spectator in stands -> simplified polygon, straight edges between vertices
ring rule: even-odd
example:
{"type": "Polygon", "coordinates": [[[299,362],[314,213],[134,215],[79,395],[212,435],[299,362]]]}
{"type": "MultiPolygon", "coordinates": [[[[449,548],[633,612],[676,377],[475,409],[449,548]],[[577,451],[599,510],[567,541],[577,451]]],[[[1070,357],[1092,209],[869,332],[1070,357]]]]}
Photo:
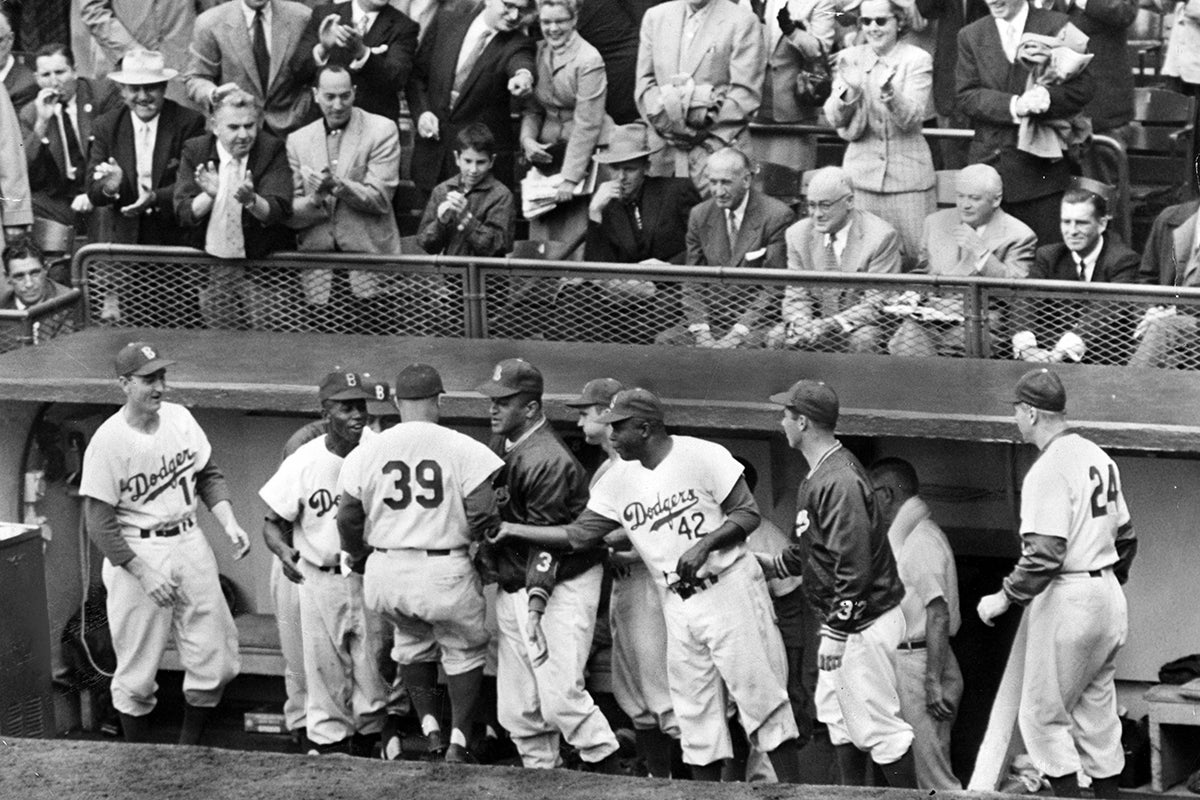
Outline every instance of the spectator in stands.
{"type": "MultiPolygon", "coordinates": [[[[876,215],[855,207],[856,195],[849,174],[840,167],[827,167],[817,172],[811,180],[807,197],[809,216],[792,225],[786,232],[788,269],[806,271],[838,271],[848,273],[899,273],[901,269],[900,237],[894,227],[876,215]]],[[[782,305],[782,320],[770,333],[767,346],[829,352],[880,352],[882,332],[879,322],[880,308],[884,302],[882,293],[840,288],[812,289],[790,286],[785,289],[782,305]]]]}
{"type": "Polygon", "coordinates": [[[666,145],[661,151],[656,140],[651,142],[656,152],[651,173],[690,177],[702,194],[707,194],[703,171],[709,155],[727,145],[747,149],[749,137],[748,122],[760,106],[766,59],[760,24],[754,13],[742,6],[710,0],[671,0],[648,9],[641,24],[635,96],[640,113],[666,145]]]}
{"type": "Polygon", "coordinates": [[[311,15],[311,8],[291,0],[230,0],[202,13],[196,20],[185,77],[188,94],[200,107],[209,108],[214,105],[214,93],[224,84],[233,83],[256,97],[264,110],[265,126],[274,134],[282,138],[308,121],[311,96],[307,84],[294,75],[292,64],[311,15]]]}
{"type": "MultiPolygon", "coordinates": [[[[998,171],[985,164],[973,164],[961,170],[956,178],[956,207],[935,212],[925,220],[917,269],[930,275],[1025,278],[1032,267],[1037,240],[1030,227],[1001,209],[1005,189],[998,171]]],[[[962,326],[963,300],[958,293],[942,295],[935,292],[923,297],[908,296],[895,304],[901,307],[912,306],[889,341],[888,350],[892,355],[919,356],[962,356],[965,346],[964,331],[962,326]]],[[[999,335],[1001,320],[997,309],[989,309],[989,326],[994,337],[999,335]]]]}
{"type": "Polygon", "coordinates": [[[14,107],[18,111],[34,98],[38,92],[38,85],[35,74],[25,64],[18,62],[12,52],[15,36],[10,22],[6,13],[0,13],[0,77],[14,107]]]}
{"type": "MultiPolygon", "coordinates": [[[[337,252],[400,253],[400,237],[391,203],[399,180],[400,142],[394,120],[355,107],[357,95],[349,68],[331,62],[318,69],[312,95],[323,116],[288,136],[287,151],[294,187],[293,214],[288,224],[298,230],[298,246],[301,251],[337,252]]],[[[382,317],[383,308],[376,308],[380,273],[363,271],[337,272],[318,270],[304,273],[301,278],[306,301],[313,310],[329,308],[332,296],[338,296],[333,315],[339,323],[358,321],[364,331],[377,329],[370,323],[373,316],[382,317]],[[348,287],[336,285],[348,278],[348,287]]]]}
{"type": "Polygon", "coordinates": [[[471,123],[482,123],[494,138],[494,165],[489,169],[495,179],[511,189],[514,185],[513,162],[517,141],[511,121],[512,99],[528,96],[534,89],[534,44],[521,28],[523,15],[530,10],[533,0],[486,0],[480,5],[449,3],[440,7],[428,33],[423,37],[407,92],[409,107],[416,124],[417,136],[413,155],[412,178],[422,198],[427,197],[437,183],[452,177],[458,164],[458,130],[471,123]]]}
{"type": "MultiPolygon", "coordinates": [[[[1174,22],[1167,45],[1166,53],[1160,72],[1174,81],[1176,90],[1195,98],[1192,138],[1192,153],[1200,153],[1200,3],[1193,0],[1180,0],[1174,4],[1174,22]]],[[[1172,4],[1164,0],[1158,5],[1168,7],[1172,4]]]]}
{"type": "MultiPolygon", "coordinates": [[[[823,97],[812,93],[812,87],[801,76],[834,52],[836,28],[834,20],[838,5],[832,0],[742,0],[742,4],[756,11],[763,23],[765,53],[768,59],[762,94],[762,101],[756,115],[758,122],[817,124],[823,97]]],[[[754,152],[761,158],[803,171],[813,168],[816,163],[816,141],[814,136],[798,137],[792,134],[755,133],[754,152]]]]}
{"type": "MultiPolygon", "coordinates": [[[[933,55],[933,98],[939,126],[943,128],[958,129],[971,128],[971,122],[957,105],[956,88],[956,74],[958,53],[957,36],[960,29],[989,14],[985,0],[916,0],[916,11],[936,25],[936,37],[933,55]]],[[[941,139],[940,144],[942,159],[941,167],[947,169],[959,169],[967,164],[967,144],[961,140],[941,139]]]]}
{"type": "Polygon", "coordinates": [[[423,213],[418,232],[418,243],[429,254],[468,255],[491,257],[507,254],[512,248],[516,210],[512,192],[491,173],[497,156],[497,139],[482,123],[472,123],[458,130],[456,137],[455,159],[459,169],[458,175],[435,186],[423,213]]]}
{"type": "Polygon", "coordinates": [[[88,160],[94,140],[93,127],[97,117],[120,105],[120,96],[115,86],[107,80],[79,77],[75,71],[72,53],[65,45],[53,43],[41,47],[34,56],[39,93],[19,114],[22,127],[35,215],[87,230],[93,207],[86,193],[88,160]]]}
{"type": "MultiPolygon", "coordinates": [[[[13,238],[4,249],[2,256],[6,281],[6,285],[0,295],[0,310],[24,310],[53,299],[68,291],[67,287],[58,284],[47,276],[41,252],[29,237],[13,238]]],[[[67,307],[45,317],[34,323],[32,345],[73,330],[74,308],[67,307]]]]}
{"type": "Polygon", "coordinates": [[[907,632],[897,652],[896,671],[901,715],[914,729],[912,746],[918,787],[929,792],[962,790],[961,784],[952,771],[950,755],[951,732],[963,692],[963,676],[949,642],[961,626],[958,581],[954,556],[946,535],[936,523],[926,502],[920,497],[918,477],[911,463],[898,458],[884,458],[872,464],[869,471],[875,500],[888,529],[888,538],[905,591],[901,604],[907,632]]]}
{"type": "Polygon", "coordinates": [[[824,105],[825,116],[837,128],[839,137],[849,142],[842,162],[854,185],[856,207],[886,219],[900,233],[904,258],[915,262],[924,218],[936,209],[936,182],[931,151],[922,133],[932,82],[932,59],[925,50],[897,39],[912,26],[909,8],[891,0],[863,0],[858,18],[865,42],[843,51],[838,57],[831,95],[824,105]]]}
{"type": "Polygon", "coordinates": [[[640,116],[634,99],[639,30],[645,9],[655,4],[656,0],[583,0],[578,10],[577,32],[585,41],[594,46],[601,56],[605,66],[608,89],[606,97],[606,111],[619,126],[639,121],[640,116]]]}
{"type": "MultiPolygon", "coordinates": [[[[1029,275],[1031,279],[1109,283],[1132,283],[1136,281],[1140,258],[1114,234],[1107,231],[1109,221],[1107,185],[1087,180],[1087,188],[1071,188],[1064,195],[1060,214],[1063,242],[1039,247],[1029,275]]],[[[1084,304],[1047,300],[1040,303],[1025,303],[1014,311],[1014,326],[1018,331],[1013,337],[1014,358],[1032,362],[1057,363],[1065,361],[1099,363],[1122,363],[1128,322],[1125,314],[1113,310],[1113,305],[1094,302],[1084,304]]]]}
{"type": "MultiPolygon", "coordinates": [[[[175,212],[182,226],[191,229],[191,244],[221,259],[259,258],[291,244],[291,234],[283,225],[292,210],[293,181],[283,141],[260,129],[264,118],[260,99],[230,83],[212,94],[213,109],[210,119],[212,133],[188,140],[184,145],[175,192],[175,212]]],[[[254,329],[266,326],[279,310],[275,289],[247,276],[245,266],[218,266],[211,268],[207,286],[200,291],[200,310],[208,327],[237,329],[246,319],[254,329]]]]}
{"type": "MultiPolygon", "coordinates": [[[[125,54],[134,50],[148,50],[163,54],[167,68],[178,73],[185,69],[194,27],[199,14],[221,0],[178,0],[148,3],[144,0],[84,0],[79,5],[79,18],[91,52],[73,35],[79,69],[87,74],[101,75],[118,69],[125,54]]],[[[167,84],[167,99],[194,109],[183,81],[167,84]]]]}
{"type": "Polygon", "coordinates": [[[538,16],[543,39],[537,45],[537,70],[535,91],[523,114],[520,139],[525,162],[547,177],[558,176],[554,208],[530,220],[530,238],[540,241],[556,241],[572,245],[581,244],[586,233],[588,198],[579,187],[586,188],[593,167],[592,156],[598,146],[608,141],[614,121],[606,114],[607,81],[604,63],[598,51],[575,31],[580,0],[538,0],[538,16]]]}
{"type": "MultiPolygon", "coordinates": [[[[725,147],[711,154],[705,167],[711,197],[692,209],[689,216],[686,240],[686,264],[693,265],[784,269],[785,264],[785,232],[794,219],[794,214],[785,204],[752,188],[752,162],[743,152],[732,147],[725,147]]],[[[684,322],[659,334],[657,343],[724,349],[762,346],[765,320],[779,295],[773,286],[746,286],[687,282],[680,288],[684,322]]]]}
{"type": "Polygon", "coordinates": [[[970,148],[970,161],[993,164],[1003,179],[1005,210],[1029,226],[1043,245],[1061,240],[1057,222],[1061,197],[1071,177],[1068,158],[1048,159],[1018,149],[1019,122],[1023,119],[1039,122],[1064,121],[1078,114],[1093,97],[1093,78],[1089,68],[1058,85],[1028,87],[1029,72],[1015,57],[1023,32],[1056,37],[1069,20],[1058,12],[1031,6],[1028,0],[988,0],[991,18],[977,20],[959,32],[957,99],[976,132],[970,148]]]}
{"type": "Polygon", "coordinates": [[[8,240],[23,235],[33,223],[33,208],[28,176],[28,168],[22,148],[21,129],[17,114],[4,89],[0,88],[0,248],[8,240]]]}
{"type": "Polygon", "coordinates": [[[297,82],[313,83],[318,67],[328,63],[339,64],[349,68],[355,91],[354,106],[365,112],[386,117],[395,123],[400,115],[399,95],[408,82],[417,48],[419,28],[416,22],[384,0],[345,0],[316,5],[294,57],[292,68],[297,82]]]}
{"type": "MultiPolygon", "coordinates": [[[[1192,200],[1165,208],[1156,219],[1142,255],[1137,282],[1150,285],[1185,287],[1200,287],[1200,201],[1192,200]]],[[[1193,365],[1200,354],[1200,320],[1193,316],[1176,312],[1175,306],[1165,307],[1157,306],[1148,310],[1134,333],[1140,341],[1128,365],[1148,367],[1173,367],[1186,360],[1193,365]]],[[[1200,171],[1200,157],[1196,165],[1200,171]]]]}

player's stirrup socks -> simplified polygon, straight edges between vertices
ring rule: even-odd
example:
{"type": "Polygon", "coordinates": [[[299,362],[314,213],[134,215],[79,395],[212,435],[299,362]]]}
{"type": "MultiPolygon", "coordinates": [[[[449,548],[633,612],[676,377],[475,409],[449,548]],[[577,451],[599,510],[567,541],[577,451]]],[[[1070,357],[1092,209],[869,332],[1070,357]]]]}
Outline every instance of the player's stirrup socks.
{"type": "Polygon", "coordinates": [[[1059,797],[1076,798],[1080,798],[1081,794],[1078,783],[1076,774],[1072,773],[1066,775],[1057,777],[1046,776],[1051,786],[1052,794],[1059,797]]]}
{"type": "Polygon", "coordinates": [[[767,754],[777,777],[779,783],[800,783],[800,766],[798,740],[793,738],[783,742],[767,754]]]}
{"type": "Polygon", "coordinates": [[[672,738],[657,727],[652,729],[639,729],[635,730],[637,749],[646,762],[647,769],[651,777],[664,778],[671,778],[672,750],[672,738]]]}
{"type": "Polygon", "coordinates": [[[119,715],[125,740],[131,743],[144,743],[149,741],[150,724],[148,715],[134,716],[121,713],[119,715]]]}
{"type": "Polygon", "coordinates": [[[179,744],[199,744],[205,726],[212,709],[207,707],[199,707],[188,704],[185,708],[184,717],[180,733],[179,744]]]}
{"type": "Polygon", "coordinates": [[[915,760],[910,747],[899,760],[891,763],[878,765],[890,786],[896,788],[917,788],[917,781],[915,769],[915,760]]]}
{"type": "Polygon", "coordinates": [[[1092,791],[1094,796],[1100,800],[1116,800],[1120,797],[1119,790],[1119,775],[1115,775],[1107,778],[1092,778],[1092,791]]]}
{"type": "Polygon", "coordinates": [[[866,786],[866,774],[868,763],[868,757],[866,753],[860,750],[854,744],[842,744],[833,746],[840,774],[841,785],[852,786],[866,786]]]}

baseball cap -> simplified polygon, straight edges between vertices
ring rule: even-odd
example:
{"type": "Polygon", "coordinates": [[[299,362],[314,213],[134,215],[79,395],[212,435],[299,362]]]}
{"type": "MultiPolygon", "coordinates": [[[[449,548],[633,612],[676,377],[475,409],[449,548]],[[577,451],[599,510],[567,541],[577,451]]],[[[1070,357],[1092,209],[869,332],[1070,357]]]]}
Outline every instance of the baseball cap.
{"type": "Polygon", "coordinates": [[[377,417],[399,414],[391,400],[393,396],[390,384],[385,381],[376,381],[367,373],[363,373],[364,389],[370,397],[367,401],[367,414],[377,417]]]}
{"type": "Polygon", "coordinates": [[[624,388],[622,383],[612,378],[598,378],[590,381],[585,385],[579,397],[573,400],[567,401],[564,405],[574,408],[585,408],[597,405],[608,406],[614,396],[624,388]]]}
{"type": "Polygon", "coordinates": [[[117,376],[131,375],[146,376],[172,365],[177,362],[160,357],[158,349],[149,342],[139,341],[127,344],[120,350],[115,360],[115,370],[117,376]]]}
{"type": "Polygon", "coordinates": [[[1058,375],[1046,368],[1038,368],[1025,373],[1016,384],[1013,403],[1024,403],[1034,408],[1052,412],[1063,412],[1066,407],[1066,394],[1064,385],[1058,375]]]}
{"type": "Polygon", "coordinates": [[[662,404],[658,397],[648,390],[641,388],[633,388],[620,391],[614,395],[606,411],[597,418],[596,422],[603,424],[610,424],[634,417],[660,421],[664,421],[664,412],[662,404]]]}
{"type": "Polygon", "coordinates": [[[774,394],[769,398],[772,403],[789,408],[818,424],[830,428],[835,427],[839,416],[840,406],[838,397],[832,388],[822,381],[802,379],[795,383],[785,392],[774,394]]]}
{"type": "Polygon", "coordinates": [[[370,381],[365,382],[360,374],[353,372],[336,369],[327,374],[319,385],[319,399],[322,403],[328,400],[374,400],[374,395],[368,392],[366,386],[370,381]]]}
{"type": "Polygon", "coordinates": [[[502,360],[495,366],[490,380],[478,386],[476,391],[493,398],[502,398],[524,392],[540,395],[543,391],[543,377],[539,370],[527,361],[517,358],[502,360]]]}
{"type": "Polygon", "coordinates": [[[441,377],[437,370],[431,365],[423,363],[415,363],[405,367],[399,372],[395,383],[395,396],[399,399],[421,399],[437,395],[445,391],[441,377]]]}

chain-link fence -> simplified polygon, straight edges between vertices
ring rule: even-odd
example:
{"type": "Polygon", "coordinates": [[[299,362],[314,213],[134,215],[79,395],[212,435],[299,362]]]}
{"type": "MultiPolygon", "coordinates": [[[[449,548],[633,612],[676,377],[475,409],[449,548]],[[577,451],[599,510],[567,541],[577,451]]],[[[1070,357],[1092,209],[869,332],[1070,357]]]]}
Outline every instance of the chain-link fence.
{"type": "Polygon", "coordinates": [[[500,259],[287,254],[259,262],[224,263],[191,250],[96,246],[81,251],[79,269],[89,297],[88,312],[91,324],[485,338],[536,339],[548,341],[884,354],[912,357],[964,357],[1200,370],[1200,289],[907,275],[871,275],[700,267],[597,264],[500,259]]]}
{"type": "Polygon", "coordinates": [[[22,310],[0,309],[0,353],[26,346],[39,344],[72,332],[78,327],[79,309],[83,293],[76,289],[70,289],[47,301],[22,310]]]}

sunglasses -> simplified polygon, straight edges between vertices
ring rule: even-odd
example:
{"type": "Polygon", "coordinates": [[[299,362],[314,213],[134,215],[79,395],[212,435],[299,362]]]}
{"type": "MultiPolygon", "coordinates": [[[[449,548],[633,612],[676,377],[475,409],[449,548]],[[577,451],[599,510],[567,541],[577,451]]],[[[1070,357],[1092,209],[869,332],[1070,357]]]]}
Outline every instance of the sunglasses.
{"type": "Polygon", "coordinates": [[[889,14],[888,16],[878,17],[859,17],[858,21],[859,27],[866,27],[869,25],[873,24],[878,27],[884,27],[895,18],[889,14]]]}

